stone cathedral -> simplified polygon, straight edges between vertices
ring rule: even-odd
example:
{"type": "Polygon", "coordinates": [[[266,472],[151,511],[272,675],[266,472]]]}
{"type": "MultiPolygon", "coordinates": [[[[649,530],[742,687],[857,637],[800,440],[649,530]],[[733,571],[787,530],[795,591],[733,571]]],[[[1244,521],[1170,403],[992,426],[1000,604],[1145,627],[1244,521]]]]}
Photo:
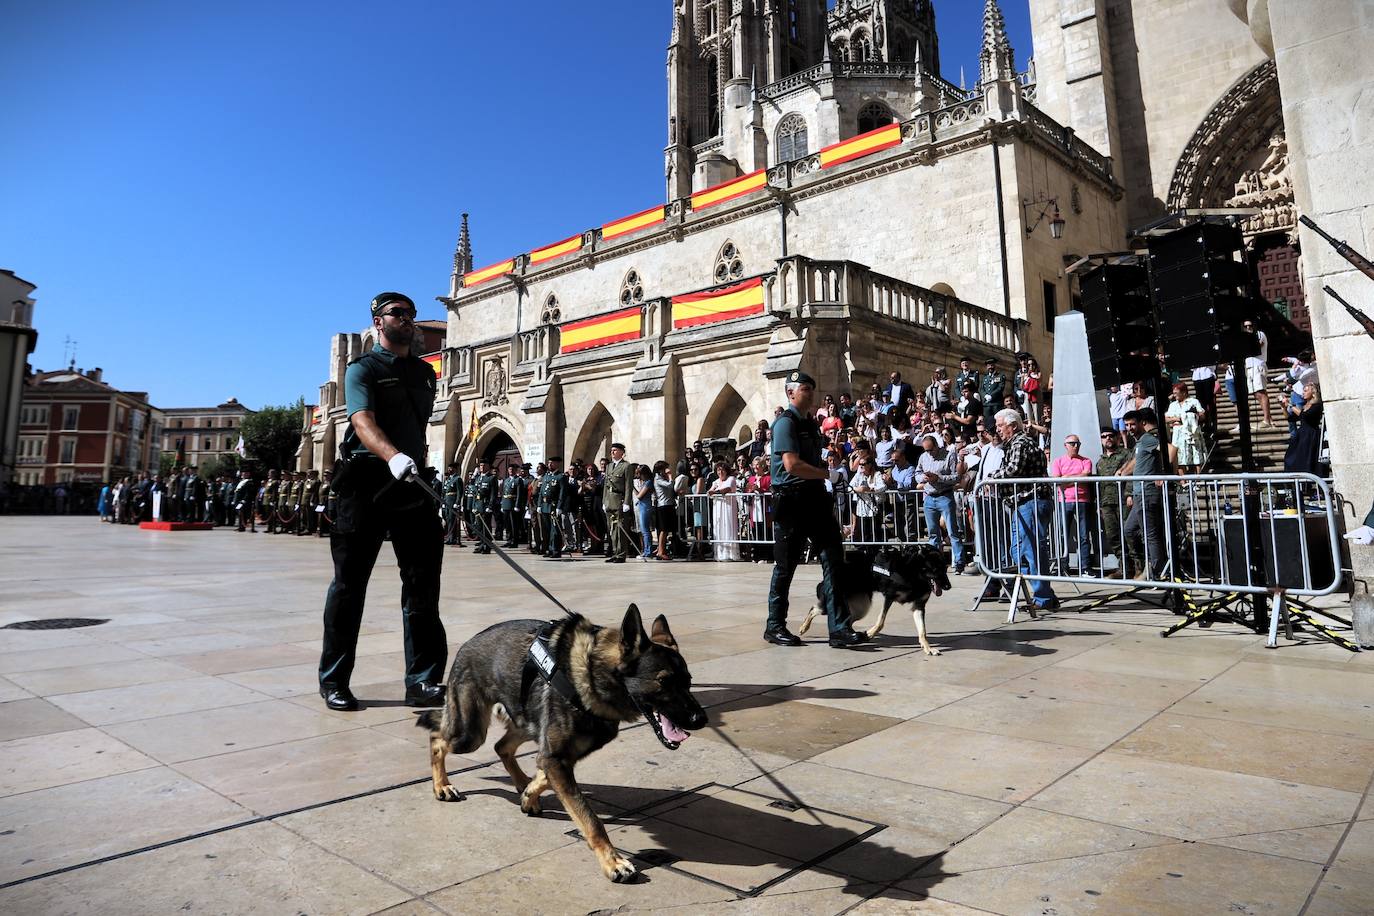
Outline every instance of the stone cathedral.
{"type": "MultiPolygon", "coordinates": [[[[1307,15],[1303,0],[1029,0],[1034,49],[1021,49],[1021,71],[996,0],[662,0],[668,46],[663,198],[634,213],[588,213],[584,230],[568,239],[531,238],[524,252],[483,251],[478,263],[465,214],[446,293],[448,324],[443,349],[433,355],[441,391],[429,437],[431,465],[472,467],[478,456],[535,461],[548,454],[593,459],[622,439],[636,461],[676,456],[696,439],[740,437],[784,400],[781,379],[795,367],[814,375],[823,391],[861,390],[896,368],[919,389],[935,366],[1029,350],[1050,368],[1055,317],[1075,304],[1072,264],[1084,255],[1128,249],[1132,229],[1183,208],[1248,207],[1256,212],[1244,223],[1266,300],[1316,339],[1337,469],[1363,508],[1374,491],[1368,448],[1341,438],[1374,430],[1369,381],[1348,369],[1370,362],[1352,322],[1316,303],[1322,282],[1349,269],[1295,222],[1302,211],[1370,253],[1374,219],[1348,216],[1371,208],[1371,192],[1355,178],[1374,172],[1364,135],[1373,95],[1367,21],[1358,2],[1323,4],[1323,16],[1307,15]],[[977,80],[953,82],[941,71],[936,16],[981,16],[982,45],[977,80]]],[[[328,462],[344,424],[341,376],[346,361],[373,344],[367,333],[335,335],[320,404],[303,437],[302,466],[328,462]]]]}

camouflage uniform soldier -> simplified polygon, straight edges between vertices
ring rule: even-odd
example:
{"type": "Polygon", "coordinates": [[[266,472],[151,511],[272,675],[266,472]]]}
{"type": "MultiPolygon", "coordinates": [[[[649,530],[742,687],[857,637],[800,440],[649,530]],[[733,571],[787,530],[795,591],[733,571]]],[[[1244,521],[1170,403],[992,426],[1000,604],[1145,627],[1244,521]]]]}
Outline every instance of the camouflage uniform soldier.
{"type": "Polygon", "coordinates": [[[308,472],[303,490],[302,509],[303,514],[301,526],[298,535],[307,535],[314,534],[318,526],[320,513],[316,511],[320,505],[321,488],[318,471],[313,469],[308,472]]]}
{"type": "Polygon", "coordinates": [[[259,505],[266,522],[266,533],[275,534],[277,526],[277,513],[278,491],[281,486],[277,470],[269,470],[267,480],[263,488],[259,505]]]}

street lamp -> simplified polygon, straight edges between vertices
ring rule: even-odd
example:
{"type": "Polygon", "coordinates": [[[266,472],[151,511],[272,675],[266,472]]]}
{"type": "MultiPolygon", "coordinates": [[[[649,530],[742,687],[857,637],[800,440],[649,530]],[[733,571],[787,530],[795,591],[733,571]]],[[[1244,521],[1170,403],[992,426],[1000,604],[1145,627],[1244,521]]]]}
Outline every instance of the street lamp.
{"type": "Polygon", "coordinates": [[[1026,232],[1027,236],[1031,235],[1038,226],[1052,210],[1052,215],[1049,222],[1051,237],[1056,240],[1062,239],[1065,225],[1057,203],[1057,198],[1046,198],[1042,192],[1033,200],[1023,199],[1023,219],[1029,220],[1029,210],[1035,206],[1043,204],[1039,214],[1034,222],[1027,227],[1026,232]]]}

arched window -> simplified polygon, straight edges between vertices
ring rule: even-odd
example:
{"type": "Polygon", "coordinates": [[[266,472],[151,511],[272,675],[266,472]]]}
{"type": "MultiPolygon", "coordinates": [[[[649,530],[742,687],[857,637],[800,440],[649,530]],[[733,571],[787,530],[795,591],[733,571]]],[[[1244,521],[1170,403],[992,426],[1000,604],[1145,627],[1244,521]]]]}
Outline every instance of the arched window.
{"type": "Polygon", "coordinates": [[[541,324],[547,325],[560,323],[561,319],[561,310],[559,302],[554,294],[550,293],[546,298],[541,315],[541,324]]]}
{"type": "Polygon", "coordinates": [[[640,305],[643,301],[644,293],[641,278],[634,268],[627,272],[620,289],[619,300],[622,306],[627,307],[640,305]]]}
{"type": "Polygon", "coordinates": [[[851,60],[858,62],[868,61],[874,59],[873,46],[868,34],[863,29],[853,33],[850,40],[851,52],[851,60]]]}
{"type": "Polygon", "coordinates": [[[875,101],[870,101],[861,107],[858,118],[858,133],[862,134],[886,126],[895,120],[893,113],[885,104],[875,101]]]}
{"type": "Polygon", "coordinates": [[[787,115],[780,121],[776,131],[776,152],[775,162],[779,163],[801,158],[808,154],[808,128],[804,117],[795,112],[787,115]]]}
{"type": "Polygon", "coordinates": [[[723,245],[719,253],[714,270],[714,278],[717,283],[724,283],[742,279],[744,275],[744,266],[739,252],[734,242],[727,240],[723,245]]]}
{"type": "Polygon", "coordinates": [[[847,42],[842,39],[832,43],[831,50],[831,56],[834,61],[848,61],[849,47],[847,42]]]}
{"type": "Polygon", "coordinates": [[[708,137],[714,137],[721,133],[720,100],[718,92],[719,82],[718,59],[714,54],[707,58],[706,75],[707,85],[706,89],[707,107],[707,131],[708,137]]]}

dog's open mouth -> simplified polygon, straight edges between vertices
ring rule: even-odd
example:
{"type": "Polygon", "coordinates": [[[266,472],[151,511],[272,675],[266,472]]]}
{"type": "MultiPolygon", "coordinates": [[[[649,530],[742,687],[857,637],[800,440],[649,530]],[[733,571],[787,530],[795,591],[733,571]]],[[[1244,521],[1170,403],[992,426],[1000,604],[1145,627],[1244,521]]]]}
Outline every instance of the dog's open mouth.
{"type": "Polygon", "coordinates": [[[689,736],[688,732],[679,727],[670,719],[647,704],[637,703],[643,715],[658,739],[665,747],[671,750],[676,750],[689,736]]]}

